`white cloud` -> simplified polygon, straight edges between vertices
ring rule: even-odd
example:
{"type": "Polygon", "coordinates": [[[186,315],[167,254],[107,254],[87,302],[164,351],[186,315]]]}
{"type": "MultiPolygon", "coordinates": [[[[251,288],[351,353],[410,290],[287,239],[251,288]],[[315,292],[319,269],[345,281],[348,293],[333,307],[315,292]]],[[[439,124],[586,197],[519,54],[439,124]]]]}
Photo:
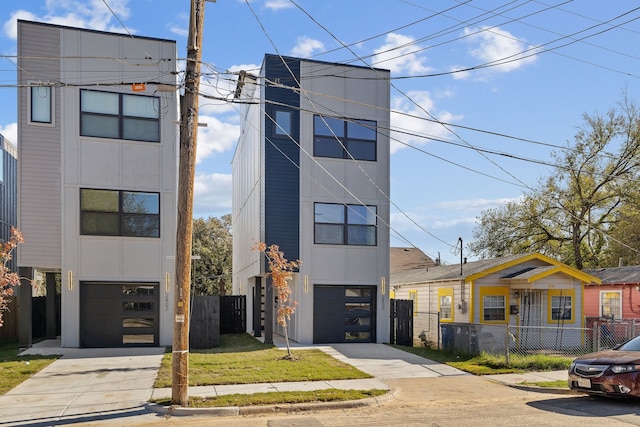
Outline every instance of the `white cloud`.
{"type": "Polygon", "coordinates": [[[194,217],[207,217],[212,216],[217,217],[231,212],[232,188],[232,179],[230,174],[222,174],[214,173],[212,174],[199,174],[195,176],[194,189],[194,217]]]}
{"type": "Polygon", "coordinates": [[[189,16],[185,13],[179,13],[175,18],[174,22],[170,23],[167,27],[171,33],[175,34],[181,37],[187,37],[188,35],[189,16]]]}
{"type": "Polygon", "coordinates": [[[60,25],[122,33],[128,31],[135,34],[135,29],[129,28],[125,29],[114,17],[114,13],[123,23],[130,15],[130,10],[128,6],[129,0],[110,0],[108,8],[103,0],[82,1],[78,0],[46,0],[47,13],[43,17],[24,10],[18,10],[12,13],[10,18],[3,25],[3,30],[10,39],[17,39],[17,19],[40,21],[60,25]]]}
{"type": "Polygon", "coordinates": [[[267,0],[265,3],[265,7],[269,9],[276,10],[280,10],[294,7],[294,6],[290,1],[286,0],[267,0]]]}
{"type": "MultiPolygon", "coordinates": [[[[486,70],[480,75],[486,75],[487,72],[501,72],[505,73],[517,70],[536,61],[535,49],[533,51],[531,46],[520,40],[507,31],[497,28],[482,27],[478,29],[465,28],[463,34],[469,43],[474,46],[467,52],[470,56],[481,61],[481,64],[495,63],[500,64],[483,69],[486,70]]],[[[454,78],[459,79],[464,79],[470,76],[470,72],[467,71],[454,74],[454,78]]],[[[462,69],[466,67],[460,67],[456,69],[462,69]]]]}
{"type": "Polygon", "coordinates": [[[434,205],[434,209],[439,209],[463,211],[474,210],[472,211],[484,210],[498,207],[505,204],[505,203],[518,201],[520,198],[509,198],[487,199],[482,198],[478,199],[456,200],[439,202],[434,205]]]}
{"type": "Polygon", "coordinates": [[[10,17],[3,25],[3,31],[7,37],[13,40],[17,40],[17,20],[26,20],[31,21],[36,20],[36,16],[30,12],[23,10],[19,10],[12,13],[10,17]]]}
{"type": "Polygon", "coordinates": [[[17,146],[18,142],[17,135],[17,129],[18,131],[17,123],[11,123],[5,126],[0,126],[0,134],[4,136],[8,141],[17,146]]]}
{"type": "Polygon", "coordinates": [[[296,46],[291,50],[291,55],[296,57],[307,58],[311,56],[315,52],[320,50],[324,50],[324,44],[320,41],[306,37],[307,36],[302,36],[297,39],[296,46]]]}
{"type": "Polygon", "coordinates": [[[218,117],[200,115],[198,119],[199,123],[206,123],[208,127],[201,127],[198,132],[197,151],[197,163],[201,162],[205,159],[212,156],[232,150],[239,137],[240,131],[239,125],[221,121],[218,117]]]}
{"type": "Polygon", "coordinates": [[[393,73],[401,73],[416,74],[429,72],[432,68],[425,65],[426,58],[418,54],[419,46],[414,44],[415,40],[413,37],[403,35],[395,33],[389,33],[385,39],[385,44],[374,50],[375,55],[372,61],[374,66],[388,69],[393,73]]]}
{"type": "Polygon", "coordinates": [[[462,116],[453,114],[446,111],[437,111],[435,105],[434,100],[429,91],[410,91],[406,93],[410,100],[405,97],[400,97],[392,99],[391,128],[395,130],[391,132],[391,136],[390,151],[392,154],[405,147],[402,143],[418,146],[426,144],[429,140],[418,135],[436,138],[444,138],[450,136],[450,132],[442,125],[434,121],[425,111],[434,117],[441,121],[450,123],[461,119],[462,116]]]}

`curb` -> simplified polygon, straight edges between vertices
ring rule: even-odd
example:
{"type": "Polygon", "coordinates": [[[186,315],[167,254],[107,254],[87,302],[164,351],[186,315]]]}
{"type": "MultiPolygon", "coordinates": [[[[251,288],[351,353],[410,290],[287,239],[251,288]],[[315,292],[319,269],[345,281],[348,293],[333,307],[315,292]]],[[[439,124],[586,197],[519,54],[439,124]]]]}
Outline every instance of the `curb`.
{"type": "Polygon", "coordinates": [[[541,386],[513,384],[501,381],[500,380],[487,378],[487,380],[492,382],[506,386],[523,391],[527,391],[531,392],[553,394],[570,394],[579,395],[584,394],[577,391],[566,388],[540,387],[541,386]]]}
{"type": "Polygon", "coordinates": [[[378,406],[396,397],[390,389],[387,393],[381,396],[362,399],[358,400],[327,402],[291,404],[264,405],[240,407],[226,407],[192,408],[172,405],[168,406],[164,406],[149,402],[145,403],[145,408],[151,412],[157,413],[170,416],[197,416],[201,415],[212,416],[229,416],[252,415],[275,413],[290,413],[320,410],[345,409],[355,408],[369,406],[378,406]]]}

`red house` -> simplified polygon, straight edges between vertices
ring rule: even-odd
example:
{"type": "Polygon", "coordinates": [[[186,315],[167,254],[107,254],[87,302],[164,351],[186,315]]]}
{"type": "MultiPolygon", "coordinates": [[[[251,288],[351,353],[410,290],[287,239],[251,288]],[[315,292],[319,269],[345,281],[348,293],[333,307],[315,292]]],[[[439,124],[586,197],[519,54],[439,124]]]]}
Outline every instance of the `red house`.
{"type": "Polygon", "coordinates": [[[626,266],[624,267],[606,268],[585,270],[585,272],[601,279],[602,285],[586,285],[584,292],[584,314],[586,318],[604,318],[613,320],[628,319],[640,319],[640,266],[626,266]]]}

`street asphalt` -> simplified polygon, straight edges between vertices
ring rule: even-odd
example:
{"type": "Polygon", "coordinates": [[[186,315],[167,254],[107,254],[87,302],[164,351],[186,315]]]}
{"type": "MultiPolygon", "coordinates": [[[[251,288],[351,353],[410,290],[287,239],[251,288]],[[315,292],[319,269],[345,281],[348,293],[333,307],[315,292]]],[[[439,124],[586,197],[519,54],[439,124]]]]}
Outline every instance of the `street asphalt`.
{"type": "MultiPolygon", "coordinates": [[[[273,408],[218,408],[198,409],[162,406],[149,403],[153,399],[171,397],[171,389],[154,389],[153,385],[165,348],[90,349],[61,348],[58,340],[47,340],[28,349],[24,354],[57,354],[63,356],[0,398],[0,426],[41,426],[91,424],[101,421],[115,423],[134,417],[197,415],[205,414],[226,416],[253,413],[260,410],[273,412],[273,408]]],[[[334,344],[312,346],[373,376],[369,379],[193,387],[189,387],[189,396],[207,397],[238,393],[330,389],[383,389],[392,391],[386,398],[391,398],[393,393],[391,385],[402,379],[408,379],[473,376],[444,364],[435,362],[382,344],[334,344]]],[[[517,387],[527,387],[521,383],[533,383],[541,381],[566,380],[566,371],[494,375],[482,377],[487,380],[517,387]]],[[[382,397],[359,401],[317,405],[318,410],[322,405],[332,408],[379,404],[386,399],[382,397]]]]}

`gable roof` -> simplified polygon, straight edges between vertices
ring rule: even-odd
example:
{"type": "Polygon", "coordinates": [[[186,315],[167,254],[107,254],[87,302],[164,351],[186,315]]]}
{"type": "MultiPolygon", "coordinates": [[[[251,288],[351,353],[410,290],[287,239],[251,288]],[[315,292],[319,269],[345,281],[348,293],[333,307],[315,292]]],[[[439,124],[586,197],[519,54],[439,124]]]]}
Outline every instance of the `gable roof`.
{"type": "Polygon", "coordinates": [[[428,256],[424,252],[417,248],[401,247],[390,247],[390,272],[394,273],[407,270],[424,269],[436,266],[436,263],[428,256]]]}
{"type": "Polygon", "coordinates": [[[640,266],[625,266],[623,267],[604,268],[596,269],[589,269],[584,271],[601,279],[602,284],[636,284],[640,283],[640,266]]]}
{"type": "Polygon", "coordinates": [[[390,281],[391,285],[400,284],[458,280],[472,281],[533,259],[543,261],[549,265],[531,268],[527,267],[503,277],[507,279],[525,279],[530,282],[540,279],[554,273],[561,272],[587,283],[601,283],[599,278],[585,272],[578,270],[538,253],[530,253],[526,254],[512,255],[497,258],[474,261],[456,265],[445,265],[433,267],[426,269],[418,269],[391,274],[390,281]]]}

